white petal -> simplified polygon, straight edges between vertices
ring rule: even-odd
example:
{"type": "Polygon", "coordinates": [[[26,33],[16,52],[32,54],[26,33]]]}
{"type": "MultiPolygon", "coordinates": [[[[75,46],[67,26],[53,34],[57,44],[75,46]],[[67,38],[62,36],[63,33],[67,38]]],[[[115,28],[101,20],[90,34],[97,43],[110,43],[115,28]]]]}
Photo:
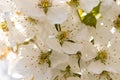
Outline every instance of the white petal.
{"type": "Polygon", "coordinates": [[[58,66],[57,65],[62,63],[68,60],[68,56],[66,54],[55,52],[57,51],[53,51],[51,57],[50,58],[52,65],[52,67],[58,66]]]}
{"type": "Polygon", "coordinates": [[[60,52],[62,52],[62,49],[59,43],[56,38],[48,38],[46,41],[46,42],[48,46],[49,47],[54,50],[60,52]]]}
{"type": "Polygon", "coordinates": [[[93,43],[87,42],[83,42],[82,46],[83,44],[83,48],[81,49],[82,57],[83,60],[88,61],[96,57],[97,53],[97,49],[91,44],[93,43]]]}
{"type": "Polygon", "coordinates": [[[13,5],[11,1],[7,0],[0,0],[0,13],[9,12],[13,9],[13,5]]]}
{"type": "Polygon", "coordinates": [[[99,2],[99,0],[80,0],[80,5],[82,9],[88,12],[90,12],[92,8],[96,6],[99,2]],[[89,4],[88,5],[88,3],[89,3],[89,4]]]}
{"type": "Polygon", "coordinates": [[[43,16],[44,14],[41,8],[38,7],[39,0],[14,0],[15,3],[18,8],[24,13],[30,16],[37,17],[43,16]]]}
{"type": "Polygon", "coordinates": [[[76,54],[78,50],[79,51],[80,51],[82,47],[82,45],[80,44],[75,43],[65,42],[62,47],[64,52],[66,52],[68,54],[76,54]]]}
{"type": "Polygon", "coordinates": [[[92,62],[88,67],[88,71],[92,73],[99,74],[105,69],[105,68],[104,64],[99,61],[95,61],[97,62],[92,62]]]}
{"type": "Polygon", "coordinates": [[[61,24],[62,23],[67,19],[69,11],[68,10],[68,6],[58,6],[54,7],[50,7],[48,13],[47,12],[47,17],[50,22],[50,23],[55,24],[61,24]]]}

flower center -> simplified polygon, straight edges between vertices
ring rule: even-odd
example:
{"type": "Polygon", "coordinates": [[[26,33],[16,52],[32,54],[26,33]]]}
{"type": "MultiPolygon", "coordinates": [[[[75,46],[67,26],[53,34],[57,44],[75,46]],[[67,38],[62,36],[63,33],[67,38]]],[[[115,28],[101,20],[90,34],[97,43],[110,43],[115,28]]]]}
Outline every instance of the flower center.
{"type": "MultiPolygon", "coordinates": [[[[62,79],[67,80],[67,78],[72,77],[76,77],[81,78],[81,75],[77,73],[72,72],[71,69],[70,65],[66,66],[65,70],[61,70],[62,76],[60,79],[60,80],[64,80],[62,79]]],[[[57,76],[52,80],[59,80],[58,77],[59,79],[59,75],[57,76]]]]}
{"type": "Polygon", "coordinates": [[[58,32],[57,39],[59,40],[63,40],[67,38],[68,36],[68,31],[63,31],[59,33],[58,32]]]}
{"type": "Polygon", "coordinates": [[[49,60],[51,53],[52,55],[52,50],[51,50],[47,52],[41,52],[40,56],[38,58],[38,64],[42,65],[42,64],[46,63],[50,66],[48,67],[51,67],[51,63],[50,58],[49,60]]]}
{"type": "Polygon", "coordinates": [[[104,76],[108,79],[106,80],[113,80],[109,74],[109,72],[108,71],[103,71],[100,75],[100,79],[103,75],[104,76]]]}
{"type": "Polygon", "coordinates": [[[98,54],[95,58],[95,60],[99,60],[103,63],[105,64],[106,60],[108,56],[106,51],[104,50],[99,52],[98,53],[98,54]]]}
{"type": "Polygon", "coordinates": [[[114,20],[114,27],[118,29],[120,29],[120,14],[116,20],[114,20]]]}
{"type": "Polygon", "coordinates": [[[62,46],[65,40],[66,41],[68,39],[69,31],[61,31],[61,33],[60,31],[56,37],[59,41],[62,46]]]}
{"type": "Polygon", "coordinates": [[[51,4],[50,0],[41,0],[41,2],[37,5],[41,8],[43,8],[44,13],[47,14],[48,10],[48,8],[52,6],[52,2],[51,4]]]}

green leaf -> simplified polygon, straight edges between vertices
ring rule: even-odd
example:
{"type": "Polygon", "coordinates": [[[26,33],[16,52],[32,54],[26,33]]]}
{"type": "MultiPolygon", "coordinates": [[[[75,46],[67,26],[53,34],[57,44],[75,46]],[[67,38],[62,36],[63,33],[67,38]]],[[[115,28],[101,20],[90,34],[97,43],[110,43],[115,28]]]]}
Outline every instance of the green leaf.
{"type": "Polygon", "coordinates": [[[92,26],[96,28],[97,19],[95,17],[92,13],[88,13],[84,18],[82,21],[82,23],[86,24],[87,25],[92,26]]]}
{"type": "Polygon", "coordinates": [[[102,2],[101,2],[95,7],[94,7],[90,13],[93,13],[94,16],[98,15],[100,13],[99,9],[100,11],[100,7],[102,2]]]}
{"type": "Polygon", "coordinates": [[[88,13],[84,12],[85,11],[81,9],[77,9],[77,12],[80,19],[82,23],[86,24],[84,25],[93,26],[95,28],[96,28],[97,20],[98,19],[101,17],[100,11],[100,7],[102,2],[101,2],[96,6],[88,13]]]}

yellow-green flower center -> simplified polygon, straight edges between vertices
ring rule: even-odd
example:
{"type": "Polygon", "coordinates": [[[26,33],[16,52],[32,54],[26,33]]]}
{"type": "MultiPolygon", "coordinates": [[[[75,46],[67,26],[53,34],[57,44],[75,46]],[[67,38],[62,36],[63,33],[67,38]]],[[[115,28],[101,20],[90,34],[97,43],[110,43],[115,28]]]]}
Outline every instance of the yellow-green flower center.
{"type": "Polygon", "coordinates": [[[95,60],[99,60],[103,63],[105,64],[106,60],[108,57],[107,53],[104,49],[103,51],[99,51],[97,57],[96,55],[95,60]]]}
{"type": "Polygon", "coordinates": [[[48,67],[51,67],[51,63],[50,58],[49,60],[51,53],[52,55],[52,49],[51,51],[45,52],[41,52],[40,56],[38,58],[38,64],[42,65],[42,64],[46,63],[50,66],[48,67]]]}
{"type": "Polygon", "coordinates": [[[60,43],[61,45],[65,42],[64,41],[68,40],[69,32],[70,31],[61,31],[61,33],[60,31],[56,37],[60,43]]]}
{"type": "Polygon", "coordinates": [[[57,39],[59,40],[63,40],[67,38],[68,36],[68,31],[63,31],[59,33],[58,32],[57,39]]]}
{"type": "Polygon", "coordinates": [[[47,14],[48,10],[48,8],[52,6],[52,2],[51,4],[50,0],[41,0],[41,2],[37,5],[41,8],[43,8],[44,13],[47,14]]]}
{"type": "MultiPolygon", "coordinates": [[[[67,78],[72,77],[76,77],[81,78],[81,75],[77,73],[72,72],[71,69],[70,65],[69,65],[64,69],[66,70],[61,70],[62,78],[61,76],[60,80],[67,80],[67,78]]],[[[53,80],[59,80],[59,76],[60,75],[56,76],[53,80]]]]}
{"type": "Polygon", "coordinates": [[[100,77],[105,76],[107,78],[104,80],[113,80],[109,74],[109,72],[107,71],[103,71],[100,75],[100,77]]]}

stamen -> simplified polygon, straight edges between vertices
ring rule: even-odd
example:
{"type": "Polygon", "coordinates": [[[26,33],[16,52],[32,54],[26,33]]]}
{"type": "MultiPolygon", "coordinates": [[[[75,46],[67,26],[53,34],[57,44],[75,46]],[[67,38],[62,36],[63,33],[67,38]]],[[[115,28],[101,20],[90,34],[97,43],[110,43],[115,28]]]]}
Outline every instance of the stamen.
{"type": "Polygon", "coordinates": [[[114,26],[116,29],[120,29],[120,14],[116,20],[114,20],[113,24],[114,22],[114,26]]]}
{"type": "Polygon", "coordinates": [[[59,31],[57,36],[55,37],[57,38],[59,43],[60,43],[61,47],[63,45],[65,41],[68,42],[75,43],[75,41],[74,41],[70,39],[69,40],[69,35],[70,31],[59,31]]]}
{"type": "Polygon", "coordinates": [[[43,8],[44,13],[47,14],[48,10],[48,8],[52,6],[52,2],[51,4],[50,0],[41,0],[41,2],[37,5],[41,8],[43,8]]]}
{"type": "MultiPolygon", "coordinates": [[[[63,76],[60,78],[63,78],[59,80],[65,80],[63,79],[67,80],[67,78],[72,77],[77,77],[81,78],[81,75],[77,73],[72,72],[71,69],[70,65],[69,65],[64,69],[66,70],[61,70],[61,72],[63,76]]],[[[52,80],[58,80],[59,76],[57,76],[52,80]]]]}
{"type": "Polygon", "coordinates": [[[100,74],[100,78],[99,79],[103,76],[105,76],[107,80],[113,80],[109,74],[109,72],[108,71],[104,71],[100,74]]]}
{"type": "Polygon", "coordinates": [[[59,41],[60,45],[62,46],[65,40],[67,39],[69,35],[69,31],[61,31],[61,33],[60,31],[56,37],[59,41]]]}
{"type": "Polygon", "coordinates": [[[37,24],[38,20],[34,19],[30,17],[26,17],[25,20],[31,23],[36,24],[37,24]]]}
{"type": "Polygon", "coordinates": [[[101,62],[105,64],[106,60],[108,57],[107,53],[108,54],[104,49],[103,51],[99,51],[97,57],[96,55],[95,60],[100,60],[101,62]]]}
{"type": "Polygon", "coordinates": [[[41,64],[47,63],[49,67],[51,67],[51,63],[50,58],[49,60],[51,53],[52,55],[52,50],[51,50],[47,52],[45,52],[41,51],[41,53],[39,57],[38,58],[38,64],[43,65],[41,64]]]}
{"type": "Polygon", "coordinates": [[[79,50],[76,54],[78,59],[78,63],[79,69],[81,67],[80,63],[82,54],[81,53],[79,50]]]}

